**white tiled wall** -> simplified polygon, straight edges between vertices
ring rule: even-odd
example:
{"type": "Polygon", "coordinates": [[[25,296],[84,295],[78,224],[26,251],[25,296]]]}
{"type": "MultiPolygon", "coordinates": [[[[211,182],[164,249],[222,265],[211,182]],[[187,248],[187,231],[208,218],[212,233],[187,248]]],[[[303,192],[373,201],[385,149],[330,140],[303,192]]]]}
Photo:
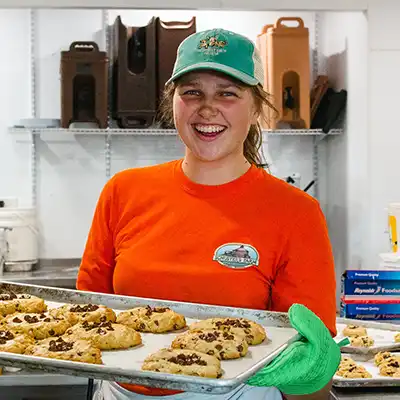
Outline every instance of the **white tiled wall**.
{"type": "MultiPolygon", "coordinates": [[[[105,182],[104,136],[80,136],[55,139],[50,135],[38,140],[38,210],[40,233],[40,257],[45,258],[73,258],[81,255],[98,195],[105,182]]],[[[31,192],[30,165],[30,148],[29,137],[11,135],[7,129],[16,119],[30,117],[29,34],[29,12],[25,10],[0,11],[0,35],[5,53],[11,56],[2,60],[1,67],[4,73],[0,75],[2,90],[0,97],[2,108],[0,126],[0,167],[4,173],[0,175],[0,196],[18,196],[23,204],[29,204],[31,192]]],[[[61,50],[67,49],[73,40],[95,40],[104,49],[104,34],[101,30],[102,18],[100,10],[39,10],[38,15],[35,59],[37,64],[37,107],[40,118],[60,118],[59,60],[61,50]]],[[[154,14],[166,20],[187,20],[196,14],[198,30],[216,27],[230,28],[246,35],[254,40],[264,24],[274,22],[279,16],[294,15],[289,13],[157,11],[153,10],[131,11],[110,11],[110,24],[119,14],[127,25],[145,25],[154,14]]],[[[127,168],[158,163],[178,158],[183,154],[183,147],[176,137],[130,137],[114,137],[112,141],[112,173],[127,168]]],[[[312,178],[312,137],[270,138],[269,153],[273,159],[275,171],[281,176],[301,172],[304,187],[312,178]]],[[[310,43],[313,43],[313,13],[294,13],[303,18],[311,33],[310,43]]]]}

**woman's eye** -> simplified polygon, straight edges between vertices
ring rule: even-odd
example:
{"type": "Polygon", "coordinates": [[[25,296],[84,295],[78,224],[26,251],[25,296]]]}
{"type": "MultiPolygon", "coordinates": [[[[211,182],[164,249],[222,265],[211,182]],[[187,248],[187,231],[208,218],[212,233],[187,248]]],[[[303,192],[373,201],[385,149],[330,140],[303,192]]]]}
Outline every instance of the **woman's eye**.
{"type": "Polygon", "coordinates": [[[183,93],[184,95],[195,96],[199,96],[200,94],[200,92],[196,90],[188,90],[183,93]]]}
{"type": "Polygon", "coordinates": [[[221,92],[221,96],[226,97],[237,97],[236,93],[227,91],[223,91],[225,92],[221,92]]]}

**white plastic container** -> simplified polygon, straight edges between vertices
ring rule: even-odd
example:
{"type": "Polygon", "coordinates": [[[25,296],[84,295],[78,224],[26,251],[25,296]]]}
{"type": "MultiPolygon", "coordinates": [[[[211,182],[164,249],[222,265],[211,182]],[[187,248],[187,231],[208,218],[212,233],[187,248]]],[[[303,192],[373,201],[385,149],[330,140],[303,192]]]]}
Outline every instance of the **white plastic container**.
{"type": "Polygon", "coordinates": [[[400,203],[390,203],[388,207],[388,223],[389,233],[390,245],[391,251],[395,253],[399,252],[400,228],[400,203]]]}
{"type": "Polygon", "coordinates": [[[22,263],[35,264],[38,259],[38,234],[35,209],[31,208],[0,208],[0,229],[6,228],[7,253],[5,258],[6,266],[9,264],[22,263]]]}

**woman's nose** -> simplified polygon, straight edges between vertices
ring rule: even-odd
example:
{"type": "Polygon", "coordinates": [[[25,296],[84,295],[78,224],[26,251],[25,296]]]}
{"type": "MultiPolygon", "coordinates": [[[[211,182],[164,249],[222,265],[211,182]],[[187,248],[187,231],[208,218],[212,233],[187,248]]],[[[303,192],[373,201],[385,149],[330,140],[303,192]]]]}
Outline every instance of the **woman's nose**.
{"type": "Polygon", "coordinates": [[[207,119],[214,117],[218,114],[218,110],[213,101],[214,100],[208,99],[204,99],[200,107],[198,112],[201,117],[207,119]]]}

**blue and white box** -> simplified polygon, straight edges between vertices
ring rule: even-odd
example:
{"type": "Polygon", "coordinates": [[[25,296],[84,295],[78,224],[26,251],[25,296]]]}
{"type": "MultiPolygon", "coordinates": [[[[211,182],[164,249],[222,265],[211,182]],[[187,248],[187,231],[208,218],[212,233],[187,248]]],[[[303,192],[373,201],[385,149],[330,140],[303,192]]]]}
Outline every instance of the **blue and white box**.
{"type": "Polygon", "coordinates": [[[343,296],[393,296],[400,297],[400,271],[370,270],[348,270],[342,275],[341,290],[343,296]]]}
{"type": "Polygon", "coordinates": [[[340,316],[345,318],[365,320],[392,321],[390,322],[400,321],[400,302],[396,301],[392,303],[384,303],[380,302],[376,304],[373,299],[369,300],[369,301],[365,299],[363,303],[359,303],[347,302],[350,300],[342,299],[341,305],[340,316]]]}

